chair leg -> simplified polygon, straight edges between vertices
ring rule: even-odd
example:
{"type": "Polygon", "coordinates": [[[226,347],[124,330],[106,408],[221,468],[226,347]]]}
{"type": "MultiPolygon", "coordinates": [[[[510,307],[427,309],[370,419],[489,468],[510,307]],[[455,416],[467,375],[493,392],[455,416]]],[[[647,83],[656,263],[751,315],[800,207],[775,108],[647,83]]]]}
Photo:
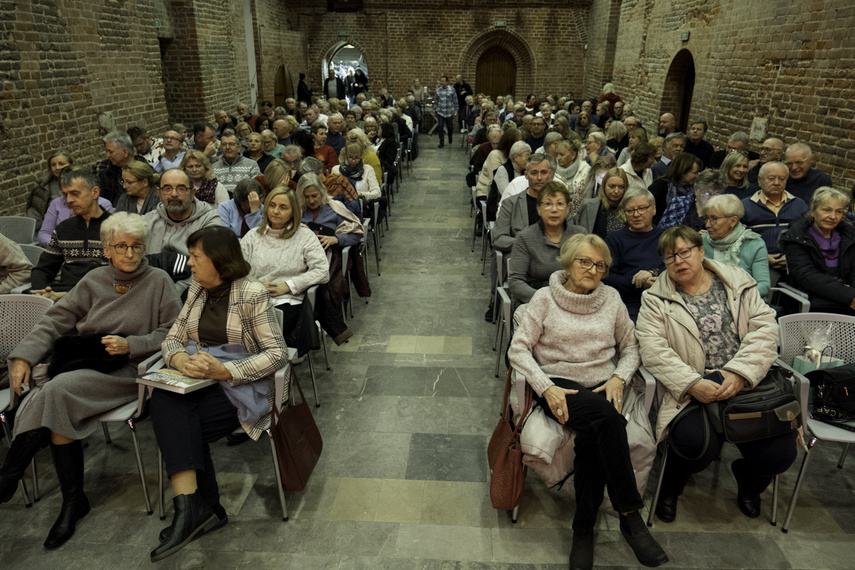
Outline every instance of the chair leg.
{"type": "Polygon", "coordinates": [[[381,276],[380,269],[379,243],[378,240],[377,229],[375,226],[373,233],[374,248],[375,254],[375,259],[377,270],[377,275],[381,276]]]}
{"type": "Polygon", "coordinates": [[[660,493],[668,455],[668,444],[666,440],[664,447],[657,484],[649,510],[647,524],[648,528],[653,526],[653,520],[656,506],[660,493]]]}
{"type": "Polygon", "coordinates": [[[144,466],[141,457],[140,448],[133,418],[127,420],[127,424],[130,428],[136,456],[137,465],[145,500],[146,512],[149,516],[153,513],[145,477],[144,466]]]}
{"type": "Polygon", "coordinates": [[[779,493],[779,477],[780,476],[776,475],[773,481],[772,506],[771,518],[770,522],[771,526],[776,526],[777,522],[778,495],[779,493]]]}
{"type": "Polygon", "coordinates": [[[105,438],[107,444],[112,444],[112,442],[107,424],[106,422],[101,423],[105,438]]]}
{"type": "Polygon", "coordinates": [[[159,514],[160,520],[165,520],[166,516],[165,514],[164,493],[164,483],[163,479],[164,467],[162,453],[158,446],[158,480],[159,502],[159,514]]]}
{"type": "Polygon", "coordinates": [[[516,524],[518,519],[519,509],[519,505],[518,505],[512,510],[511,520],[513,524],[516,524]]]}
{"type": "Polygon", "coordinates": [[[496,350],[497,353],[496,358],[495,377],[498,378],[499,376],[499,368],[501,356],[501,347],[503,340],[505,324],[501,318],[497,321],[498,333],[498,340],[496,350]]]}
{"type": "Polygon", "coordinates": [[[275,446],[271,429],[266,430],[269,437],[275,474],[275,478],[280,501],[282,512],[283,521],[288,521],[288,515],[285,497],[282,487],[281,473],[279,468],[278,459],[278,455],[275,446]]]}
{"type": "Polygon", "coordinates": [[[783,534],[788,532],[790,522],[795,510],[795,506],[797,502],[800,489],[809,460],[810,456],[810,451],[807,451],[804,456],[802,465],[799,472],[787,512],[782,528],[783,534]]]}
{"type": "Polygon", "coordinates": [[[327,351],[325,340],[325,334],[321,327],[319,322],[317,320],[315,323],[319,334],[324,356],[326,365],[326,370],[330,371],[330,368],[327,351]]]}
{"type": "Polygon", "coordinates": [[[33,477],[33,502],[39,502],[40,498],[39,482],[38,469],[34,458],[31,464],[33,477]]]}
{"type": "Polygon", "coordinates": [[[843,449],[837,465],[838,469],[842,469],[849,449],[850,443],[846,443],[843,449]]]}
{"type": "Polygon", "coordinates": [[[307,357],[311,378],[314,392],[315,400],[315,407],[320,407],[320,403],[317,388],[313,360],[311,356],[311,353],[307,353],[307,357]]]}

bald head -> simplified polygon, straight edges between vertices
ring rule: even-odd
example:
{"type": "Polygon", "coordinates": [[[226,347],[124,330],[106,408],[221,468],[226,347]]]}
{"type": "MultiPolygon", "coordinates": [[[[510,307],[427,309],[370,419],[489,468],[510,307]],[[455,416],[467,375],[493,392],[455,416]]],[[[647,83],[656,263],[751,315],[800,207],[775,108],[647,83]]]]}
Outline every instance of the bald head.
{"type": "Polygon", "coordinates": [[[783,159],[784,142],[780,139],[775,137],[768,137],[763,143],[760,149],[760,163],[764,164],[768,162],[779,161],[783,159]]]}
{"type": "Polygon", "coordinates": [[[283,119],[279,119],[273,122],[273,131],[278,139],[284,139],[288,137],[290,133],[289,127],[287,122],[283,119]]]}
{"type": "Polygon", "coordinates": [[[665,136],[676,131],[676,123],[675,116],[671,113],[665,113],[661,115],[659,125],[659,132],[660,136],[665,136]]]}

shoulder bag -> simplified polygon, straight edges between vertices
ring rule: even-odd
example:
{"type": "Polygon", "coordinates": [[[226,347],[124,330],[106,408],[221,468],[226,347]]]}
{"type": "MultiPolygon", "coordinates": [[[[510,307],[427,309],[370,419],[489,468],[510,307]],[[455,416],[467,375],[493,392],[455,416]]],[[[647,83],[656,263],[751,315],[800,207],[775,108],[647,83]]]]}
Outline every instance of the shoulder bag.
{"type": "Polygon", "coordinates": [[[520,442],[520,434],[523,423],[530,410],[532,401],[532,388],[527,387],[525,404],[518,425],[513,424],[509,403],[509,397],[512,386],[512,370],[509,368],[500,420],[492,435],[487,449],[488,463],[491,472],[490,495],[493,509],[512,510],[519,504],[519,500],[524,489],[525,468],[522,462],[522,450],[520,442]]]}
{"type": "Polygon", "coordinates": [[[274,446],[276,450],[276,458],[279,468],[283,491],[288,492],[297,492],[304,489],[323,449],[322,439],[296,375],[292,369],[291,377],[299,392],[301,402],[295,405],[285,406],[278,410],[276,404],[271,414],[271,427],[274,446]]]}
{"type": "Polygon", "coordinates": [[[852,421],[855,417],[855,365],[851,364],[834,368],[822,369],[810,372],[805,375],[814,389],[813,408],[813,418],[849,430],[854,430],[852,421]]]}

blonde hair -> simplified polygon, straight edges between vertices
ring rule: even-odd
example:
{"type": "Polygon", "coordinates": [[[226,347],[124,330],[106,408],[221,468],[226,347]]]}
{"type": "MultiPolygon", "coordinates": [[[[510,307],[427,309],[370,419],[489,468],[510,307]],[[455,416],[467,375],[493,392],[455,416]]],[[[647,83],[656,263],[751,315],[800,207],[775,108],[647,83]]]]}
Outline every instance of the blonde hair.
{"type": "Polygon", "coordinates": [[[299,229],[301,224],[302,212],[301,204],[293,190],[286,186],[278,186],[271,191],[267,196],[264,202],[264,213],[263,218],[257,229],[259,234],[264,235],[269,227],[269,221],[268,216],[270,204],[275,197],[282,195],[286,196],[291,207],[292,213],[290,224],[286,223],[281,239],[288,239],[294,236],[299,229]]]}
{"type": "Polygon", "coordinates": [[[184,171],[187,163],[190,160],[196,160],[201,163],[205,170],[205,179],[208,180],[215,178],[214,171],[210,161],[202,151],[194,149],[188,149],[180,164],[179,169],[184,171]]]}
{"type": "Polygon", "coordinates": [[[602,274],[603,278],[607,277],[612,260],[612,256],[606,243],[601,237],[595,234],[575,234],[566,241],[561,248],[559,257],[557,258],[566,271],[578,255],[579,250],[586,245],[595,249],[603,259],[606,266],[606,271],[602,274]]]}

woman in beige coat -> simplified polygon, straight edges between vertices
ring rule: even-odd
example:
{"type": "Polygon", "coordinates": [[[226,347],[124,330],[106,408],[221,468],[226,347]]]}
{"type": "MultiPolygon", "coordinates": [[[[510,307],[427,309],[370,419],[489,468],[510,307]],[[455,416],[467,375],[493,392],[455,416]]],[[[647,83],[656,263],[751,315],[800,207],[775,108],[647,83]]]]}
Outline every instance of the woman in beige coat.
{"type": "MultiPolygon", "coordinates": [[[[750,390],[762,381],[776,357],[777,326],[774,313],[764,302],[757,291],[756,282],[742,269],[705,258],[700,234],[687,226],[675,226],[664,233],[658,242],[667,270],[642,297],[642,304],[637,323],[637,332],[643,364],[667,390],[659,412],[656,431],[660,442],[669,436],[670,451],[655,514],[665,523],[675,520],[677,499],[690,476],[706,468],[719,453],[723,444],[723,437],[710,429],[707,440],[701,407],[694,406],[673,424],[675,417],[694,401],[704,403],[726,400],[743,390],[750,390]]],[[[745,515],[753,518],[760,515],[760,495],[777,475],[787,470],[795,459],[796,445],[794,433],[737,445],[743,457],[731,463],[738,486],[737,504],[745,515]]]]}

